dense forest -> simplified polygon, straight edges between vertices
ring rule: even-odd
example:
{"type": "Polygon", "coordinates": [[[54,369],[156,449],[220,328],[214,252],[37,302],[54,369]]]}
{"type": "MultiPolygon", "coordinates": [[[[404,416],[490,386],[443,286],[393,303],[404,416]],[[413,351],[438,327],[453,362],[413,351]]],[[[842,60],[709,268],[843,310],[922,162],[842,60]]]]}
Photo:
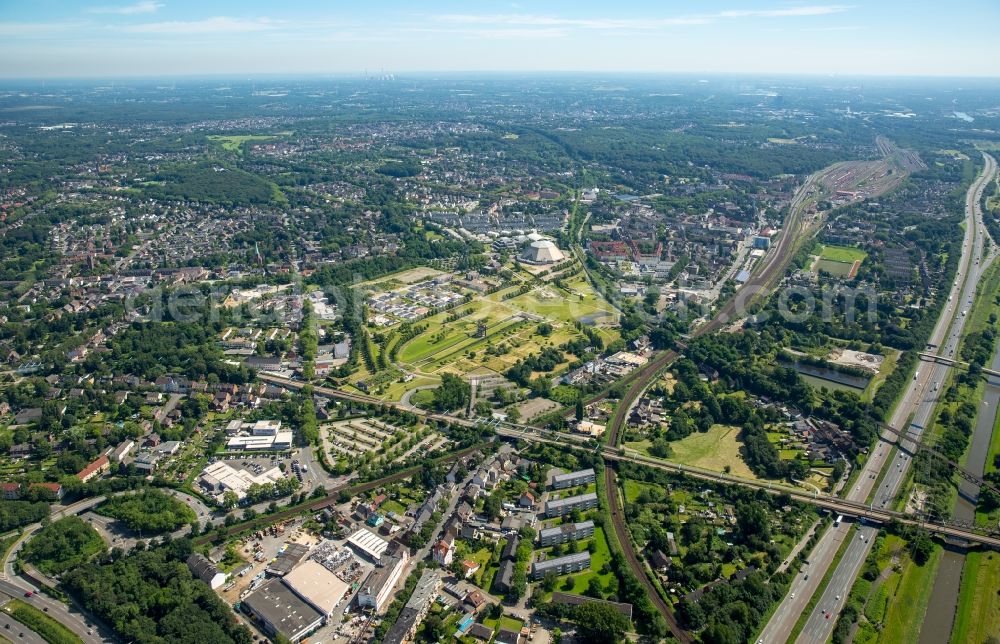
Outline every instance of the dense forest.
{"type": "Polygon", "coordinates": [[[1,500],[0,505],[0,531],[5,532],[26,525],[37,522],[49,515],[50,507],[47,502],[34,502],[19,500],[1,500]]]}
{"type": "Polygon", "coordinates": [[[181,165],[161,168],[153,177],[153,182],[144,186],[144,191],[147,196],[159,199],[178,199],[233,206],[263,204],[282,201],[284,197],[272,183],[256,175],[234,168],[214,163],[205,162],[191,165],[181,165]]]}
{"type": "Polygon", "coordinates": [[[105,549],[104,541],[95,529],[77,516],[68,516],[46,525],[26,543],[19,555],[43,572],[50,575],[58,575],[83,564],[105,549]]]}
{"type": "Polygon", "coordinates": [[[108,623],[123,641],[156,644],[171,642],[185,644],[250,644],[252,637],[246,627],[239,625],[233,613],[207,585],[193,577],[185,562],[192,551],[190,541],[184,539],[147,551],[139,550],[123,557],[105,559],[78,567],[64,576],[65,587],[86,607],[108,623]]]}
{"type": "Polygon", "coordinates": [[[130,530],[146,534],[156,534],[176,530],[188,523],[192,523],[197,519],[194,511],[184,503],[167,493],[156,489],[145,489],[137,493],[118,496],[109,499],[99,507],[98,512],[122,521],[130,530]]]}

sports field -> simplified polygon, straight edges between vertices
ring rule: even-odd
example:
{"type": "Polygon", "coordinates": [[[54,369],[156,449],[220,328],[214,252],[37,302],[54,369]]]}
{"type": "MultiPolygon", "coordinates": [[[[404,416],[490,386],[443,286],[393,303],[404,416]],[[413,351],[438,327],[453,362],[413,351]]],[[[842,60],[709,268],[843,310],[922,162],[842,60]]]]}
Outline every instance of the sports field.
{"type": "Polygon", "coordinates": [[[847,263],[830,260],[820,259],[815,266],[816,270],[821,270],[832,275],[839,277],[847,277],[852,271],[853,267],[853,263],[847,263]]]}
{"type": "Polygon", "coordinates": [[[821,259],[852,264],[856,261],[863,261],[867,256],[866,252],[858,248],[832,245],[824,245],[821,250],[820,255],[821,259]]]}

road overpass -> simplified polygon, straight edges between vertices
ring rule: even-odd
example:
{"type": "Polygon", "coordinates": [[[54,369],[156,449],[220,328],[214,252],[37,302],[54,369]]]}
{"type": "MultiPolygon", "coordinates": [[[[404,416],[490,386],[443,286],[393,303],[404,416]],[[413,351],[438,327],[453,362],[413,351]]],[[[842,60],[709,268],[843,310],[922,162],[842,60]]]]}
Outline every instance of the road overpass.
{"type": "Polygon", "coordinates": [[[1000,490],[990,482],[971,472],[949,458],[935,447],[927,444],[907,432],[902,431],[880,422],[875,422],[883,431],[882,440],[888,442],[885,432],[897,438],[896,445],[904,452],[913,454],[919,451],[927,453],[949,465],[952,470],[961,478],[980,487],[984,487],[1000,494],[1000,490]],[[911,450],[906,447],[907,442],[915,448],[911,450]]]}

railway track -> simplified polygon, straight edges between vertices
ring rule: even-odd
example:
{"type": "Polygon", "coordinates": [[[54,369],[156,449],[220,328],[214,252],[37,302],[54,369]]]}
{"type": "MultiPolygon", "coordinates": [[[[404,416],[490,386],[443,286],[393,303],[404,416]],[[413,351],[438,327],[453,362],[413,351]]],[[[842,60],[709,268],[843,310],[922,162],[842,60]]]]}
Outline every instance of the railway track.
{"type": "Polygon", "coordinates": [[[663,616],[672,635],[681,642],[693,642],[691,636],[679,625],[670,608],[663,599],[647,574],[634,548],[624,520],[623,510],[619,501],[613,468],[609,462],[605,468],[605,484],[608,500],[608,505],[615,533],[627,563],[645,589],[648,596],[656,608],[663,616]]]}
{"type": "MultiPolygon", "coordinates": [[[[690,337],[695,338],[717,331],[736,318],[740,307],[746,306],[754,297],[770,288],[782,273],[790,260],[801,229],[801,216],[803,204],[817,182],[818,174],[810,176],[789,205],[789,216],[778,243],[757,274],[741,287],[735,296],[727,301],[711,319],[692,333],[690,337]]],[[[616,477],[612,461],[605,455],[605,483],[612,523],[628,565],[646,589],[651,599],[675,636],[683,642],[691,641],[690,635],[680,627],[670,607],[660,594],[635,551],[619,501],[616,477]]],[[[681,355],[676,350],[666,350],[659,354],[641,370],[619,402],[608,429],[608,446],[616,448],[633,404],[659,374],[681,355]]]]}
{"type": "MultiPolygon", "coordinates": [[[[357,483],[347,482],[328,491],[326,495],[307,503],[232,525],[226,528],[224,533],[226,537],[236,535],[245,531],[276,523],[302,514],[315,512],[336,504],[339,494],[345,491],[355,495],[406,479],[420,472],[424,466],[418,465],[372,481],[357,483]]],[[[482,444],[476,444],[438,459],[437,463],[448,463],[463,457],[481,448],[482,444]]],[[[217,532],[198,536],[193,541],[195,545],[202,545],[215,539],[217,532]]]]}

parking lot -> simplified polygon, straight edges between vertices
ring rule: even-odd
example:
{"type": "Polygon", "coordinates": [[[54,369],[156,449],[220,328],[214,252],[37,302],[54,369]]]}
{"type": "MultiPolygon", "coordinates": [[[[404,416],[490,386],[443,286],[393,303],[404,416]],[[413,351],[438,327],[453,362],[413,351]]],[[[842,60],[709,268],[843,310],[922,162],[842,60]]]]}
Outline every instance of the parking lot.
{"type": "Polygon", "coordinates": [[[266,569],[267,565],[277,556],[282,546],[287,543],[300,543],[311,547],[320,540],[316,537],[297,529],[304,519],[298,519],[286,527],[284,533],[274,534],[267,530],[260,530],[261,538],[252,537],[237,543],[239,553],[252,568],[242,576],[235,575],[246,565],[238,565],[233,569],[234,576],[230,581],[231,585],[227,584],[220,593],[226,602],[233,604],[240,600],[242,592],[250,587],[253,580],[266,569]],[[260,544],[258,549],[255,544],[260,544]]]}
{"type": "Polygon", "coordinates": [[[246,454],[244,455],[228,455],[221,460],[236,469],[245,469],[253,473],[258,475],[274,467],[278,467],[283,462],[285,467],[285,472],[291,472],[291,459],[287,457],[283,457],[274,455],[252,454],[246,454]]]}
{"type": "MultiPolygon", "coordinates": [[[[261,530],[259,538],[256,534],[238,543],[238,551],[248,564],[235,566],[233,579],[218,591],[224,600],[232,606],[268,579],[264,571],[286,543],[298,543],[310,546],[310,552],[306,558],[314,554],[316,545],[323,539],[299,529],[306,518],[299,518],[285,527],[285,532],[276,535],[267,530],[261,530]],[[241,576],[236,574],[247,566],[252,567],[241,576]]],[[[360,585],[374,569],[374,565],[364,558],[354,555],[337,569],[337,574],[352,586],[326,624],[309,638],[311,644],[341,642],[347,642],[357,638],[362,630],[371,630],[377,622],[369,623],[366,615],[359,615],[352,601],[360,585]]],[[[347,548],[345,538],[332,541],[337,548],[347,548]]],[[[241,614],[241,619],[257,632],[251,621],[241,614]]],[[[221,548],[212,555],[220,556],[225,550],[221,548]]]]}

